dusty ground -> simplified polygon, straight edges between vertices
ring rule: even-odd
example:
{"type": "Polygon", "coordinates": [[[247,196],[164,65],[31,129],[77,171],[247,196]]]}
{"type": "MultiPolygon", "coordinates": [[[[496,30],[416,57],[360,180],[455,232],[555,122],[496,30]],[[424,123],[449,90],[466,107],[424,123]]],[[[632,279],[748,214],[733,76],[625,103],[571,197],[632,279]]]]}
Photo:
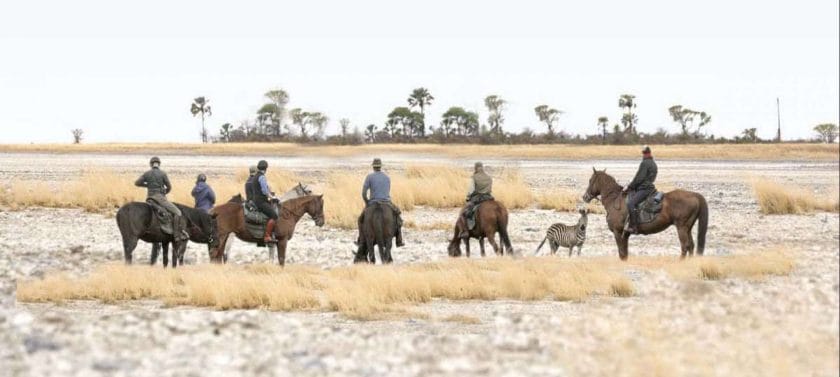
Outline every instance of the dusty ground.
{"type": "MultiPolygon", "coordinates": [[[[798,264],[792,275],[755,282],[734,279],[712,282],[677,282],[662,272],[626,271],[639,292],[632,298],[599,298],[582,302],[434,302],[420,308],[432,316],[429,320],[355,322],[331,313],[278,313],[255,310],[222,312],[190,308],[163,308],[158,302],[135,302],[113,305],[77,301],[61,305],[17,303],[14,298],[15,280],[36,278],[53,269],[81,275],[97,264],[122,259],[115,219],[71,209],[34,209],[0,214],[0,369],[14,375],[407,375],[838,375],[838,226],[837,213],[794,216],[760,216],[745,179],[755,174],[790,184],[805,184],[820,194],[832,193],[838,182],[838,162],[732,162],[660,161],[659,182],[704,193],[710,203],[711,219],[706,254],[724,255],[781,247],[789,248],[798,264]],[[477,317],[481,324],[462,324],[441,320],[454,313],[477,317]]],[[[94,155],[0,154],[0,181],[17,178],[61,181],[77,174],[80,168],[106,168],[139,173],[145,166],[146,156],[94,155]]],[[[559,187],[583,191],[593,164],[625,182],[631,178],[637,161],[484,161],[488,166],[517,166],[537,192],[559,187]]],[[[319,265],[326,268],[350,263],[353,234],[348,231],[316,227],[306,218],[291,242],[288,263],[319,265]]],[[[574,222],[574,214],[531,209],[513,212],[510,231],[514,247],[529,256],[553,221],[574,222]]],[[[162,156],[170,174],[228,173],[253,163],[251,157],[162,156]]],[[[394,253],[397,264],[443,259],[449,232],[406,230],[409,246],[394,253]]],[[[318,183],[328,169],[358,169],[361,178],[369,157],[326,159],[295,157],[269,159],[271,165],[289,168],[318,183]]],[[[631,239],[631,255],[677,255],[678,245],[674,229],[658,235],[631,239]]],[[[615,255],[614,244],[601,215],[592,215],[582,256],[615,255]]],[[[230,250],[231,263],[267,262],[266,251],[237,241],[230,250]]],[[[396,169],[409,163],[449,163],[467,167],[472,161],[395,155],[382,157],[396,169]]],[[[419,223],[451,222],[456,211],[419,208],[405,216],[419,223]]],[[[206,249],[191,244],[187,258],[194,263],[207,263],[206,249]]],[[[142,244],[135,253],[135,260],[148,260],[148,247],[142,244]]]]}

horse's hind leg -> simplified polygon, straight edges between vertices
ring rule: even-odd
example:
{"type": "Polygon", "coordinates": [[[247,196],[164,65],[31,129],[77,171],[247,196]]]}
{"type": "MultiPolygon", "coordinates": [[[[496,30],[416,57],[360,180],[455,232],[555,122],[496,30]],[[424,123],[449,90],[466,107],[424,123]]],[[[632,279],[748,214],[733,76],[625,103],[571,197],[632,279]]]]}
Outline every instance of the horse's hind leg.
{"type": "Polygon", "coordinates": [[[480,237],[479,239],[480,253],[482,258],[486,256],[485,253],[485,237],[480,237]]]}
{"type": "Polygon", "coordinates": [[[681,246],[681,258],[685,258],[689,253],[693,254],[693,241],[691,238],[690,228],[686,227],[678,227],[678,234],[681,246]]]}
{"type": "Polygon", "coordinates": [[[138,240],[136,237],[129,236],[128,238],[124,236],[123,240],[124,252],[124,256],[125,264],[132,264],[132,260],[133,250],[136,248],[138,240]]]}
{"type": "Polygon", "coordinates": [[[496,243],[495,238],[495,234],[487,238],[493,248],[496,255],[499,256],[503,255],[503,250],[500,250],[500,246],[496,243]]]}
{"type": "Polygon", "coordinates": [[[464,238],[463,241],[465,245],[465,254],[467,258],[470,258],[470,238],[468,237],[466,238],[464,238]]]}

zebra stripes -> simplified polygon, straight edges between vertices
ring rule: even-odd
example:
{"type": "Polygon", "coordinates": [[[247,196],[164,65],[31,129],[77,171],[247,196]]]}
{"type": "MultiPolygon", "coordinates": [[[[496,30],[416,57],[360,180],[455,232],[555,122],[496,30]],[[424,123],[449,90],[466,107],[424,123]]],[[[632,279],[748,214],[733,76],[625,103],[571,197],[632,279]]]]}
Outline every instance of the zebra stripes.
{"type": "Polygon", "coordinates": [[[557,250],[561,246],[569,248],[569,257],[571,257],[574,247],[578,246],[577,255],[580,256],[581,250],[586,237],[586,229],[588,221],[587,216],[589,210],[581,209],[579,211],[581,215],[576,225],[568,225],[560,223],[556,223],[550,226],[546,233],[546,235],[534,253],[536,255],[545,242],[549,241],[552,255],[556,254],[557,250]]]}

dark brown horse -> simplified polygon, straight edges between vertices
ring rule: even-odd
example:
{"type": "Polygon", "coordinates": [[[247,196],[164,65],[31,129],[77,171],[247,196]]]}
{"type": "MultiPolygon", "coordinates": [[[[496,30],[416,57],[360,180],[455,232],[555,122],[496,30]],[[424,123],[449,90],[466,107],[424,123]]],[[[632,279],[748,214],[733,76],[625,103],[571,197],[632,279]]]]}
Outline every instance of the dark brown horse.
{"type": "Polygon", "coordinates": [[[391,254],[392,242],[396,234],[396,220],[394,212],[388,204],[377,202],[373,202],[364,209],[364,220],[362,226],[362,240],[364,248],[355,255],[354,263],[376,263],[375,250],[378,246],[381,262],[385,264],[393,263],[393,259],[391,254]]]}
{"type": "MultiPolygon", "coordinates": [[[[277,241],[278,255],[278,261],[281,266],[285,264],[285,254],[288,241],[292,238],[296,224],[304,214],[308,214],[313,219],[316,226],[320,227],[324,225],[323,195],[309,195],[285,201],[282,205],[278,220],[273,231],[277,241]]],[[[225,246],[231,233],[235,234],[238,239],[251,243],[262,243],[262,236],[255,238],[246,228],[241,196],[236,196],[227,203],[214,207],[210,212],[216,215],[219,238],[219,244],[209,252],[211,261],[219,263],[226,261],[225,246]]]]}
{"type": "Polygon", "coordinates": [[[459,215],[455,225],[454,235],[448,247],[448,252],[450,256],[455,257],[461,256],[460,244],[463,240],[466,250],[466,257],[470,257],[470,238],[477,238],[479,241],[481,256],[485,257],[484,239],[487,237],[496,255],[504,255],[505,247],[512,256],[514,252],[507,233],[508,217],[508,212],[502,204],[494,200],[488,200],[480,204],[475,215],[476,217],[476,223],[474,229],[470,230],[467,237],[461,238],[462,231],[466,229],[467,225],[463,217],[459,215]],[[500,237],[500,243],[496,244],[495,237],[496,232],[500,237]]]}
{"type": "MultiPolygon", "coordinates": [[[[708,207],[705,198],[699,193],[678,189],[666,193],[662,200],[662,208],[653,221],[639,225],[638,233],[643,235],[659,233],[672,225],[676,225],[681,247],[681,257],[694,254],[694,244],[691,233],[693,227],[699,219],[697,238],[697,255],[703,255],[708,222],[708,207]]],[[[587,203],[598,196],[606,210],[606,217],[608,228],[613,232],[618,249],[620,259],[625,261],[628,257],[628,242],[630,234],[624,232],[624,226],[627,215],[626,200],[626,195],[622,194],[622,188],[613,177],[602,171],[595,170],[593,166],[593,173],[589,181],[589,185],[583,198],[587,203]]]]}

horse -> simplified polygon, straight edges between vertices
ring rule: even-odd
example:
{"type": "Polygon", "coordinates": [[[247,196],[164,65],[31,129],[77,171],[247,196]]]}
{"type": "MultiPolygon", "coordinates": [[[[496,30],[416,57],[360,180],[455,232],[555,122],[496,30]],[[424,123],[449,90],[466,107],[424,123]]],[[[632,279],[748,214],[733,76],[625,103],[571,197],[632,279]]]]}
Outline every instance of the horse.
{"type": "Polygon", "coordinates": [[[457,257],[461,256],[460,242],[463,241],[466,248],[466,257],[470,258],[470,238],[477,238],[479,241],[481,256],[485,257],[484,239],[487,237],[497,256],[504,255],[506,247],[509,254],[513,255],[514,251],[509,238],[507,230],[508,222],[508,211],[501,203],[494,200],[489,200],[481,203],[476,213],[476,220],[475,227],[469,231],[467,237],[461,238],[461,234],[467,227],[464,217],[460,215],[456,222],[453,236],[448,247],[448,254],[452,257],[457,257]],[[498,232],[500,239],[500,243],[496,244],[495,237],[498,232]]]}
{"type": "MultiPolygon", "coordinates": [[[[699,257],[703,255],[708,222],[708,206],[706,200],[701,194],[689,191],[677,189],[666,193],[663,198],[661,210],[651,222],[638,225],[638,233],[644,235],[659,233],[672,225],[676,226],[681,246],[681,258],[694,255],[694,244],[691,233],[694,225],[698,222],[697,245],[697,253],[699,257]]],[[[619,257],[622,261],[628,259],[628,242],[630,235],[624,231],[624,224],[627,216],[626,199],[626,194],[622,194],[622,188],[611,175],[606,174],[606,170],[598,171],[593,166],[593,173],[589,181],[588,187],[583,197],[584,201],[588,203],[593,199],[600,196],[600,200],[606,211],[606,217],[608,228],[612,231],[618,248],[619,257]]]]}
{"type": "MultiPolygon", "coordinates": [[[[207,212],[184,205],[178,203],[174,203],[181,211],[187,222],[187,231],[189,234],[189,240],[196,243],[207,244],[209,249],[218,242],[218,237],[215,218],[207,212]],[[202,231],[209,228],[209,232],[202,231]]],[[[168,258],[169,242],[154,242],[150,256],[150,265],[155,265],[159,254],[163,252],[162,258],[163,266],[167,268],[168,262],[168,258]]],[[[183,265],[185,252],[181,252],[178,256],[179,258],[178,263],[183,265]]],[[[173,258],[175,258],[175,253],[176,249],[173,248],[173,258]]]]}
{"type": "MultiPolygon", "coordinates": [[[[287,243],[292,238],[296,224],[304,214],[309,214],[317,227],[324,226],[323,195],[309,195],[284,201],[279,214],[279,218],[273,230],[277,242],[278,252],[278,262],[282,267],[285,263],[285,258],[287,243]]],[[[241,195],[236,195],[227,203],[214,207],[211,211],[216,217],[218,225],[219,244],[210,250],[210,260],[220,264],[226,261],[227,257],[224,250],[230,234],[232,233],[240,240],[251,243],[263,243],[262,236],[255,238],[246,228],[241,195]]]]}
{"type": "MultiPolygon", "coordinates": [[[[195,229],[188,229],[190,236],[190,241],[197,243],[208,244],[208,250],[210,247],[210,243],[218,241],[218,236],[215,232],[216,221],[214,217],[207,212],[199,211],[194,208],[175,203],[189,220],[195,223],[200,223],[208,218],[212,219],[213,232],[212,239],[208,239],[207,235],[200,232],[196,232],[195,229]]],[[[311,194],[311,190],[307,184],[299,183],[278,198],[282,202],[294,198],[311,194]]],[[[154,265],[161,250],[163,251],[163,263],[166,268],[169,243],[153,243],[150,260],[150,264],[154,265]]],[[[184,264],[183,258],[185,253],[181,253],[179,263],[184,264]]],[[[271,250],[271,258],[273,261],[273,246],[270,246],[271,250]]],[[[231,244],[225,244],[226,248],[231,244]]]]}
{"type": "MultiPolygon", "coordinates": [[[[125,263],[131,265],[133,252],[137,245],[138,240],[153,243],[173,243],[173,250],[172,267],[175,268],[182,259],[181,255],[185,249],[187,241],[174,241],[173,236],[162,232],[153,209],[148,203],[140,202],[131,202],[120,207],[116,215],[116,221],[122,237],[125,263]]],[[[187,227],[197,226],[203,234],[215,235],[213,219],[208,222],[201,222],[190,225],[187,227]]],[[[217,239],[214,235],[209,237],[217,239]]],[[[208,243],[212,243],[208,238],[208,243]]]]}
{"type": "Polygon", "coordinates": [[[392,241],[396,234],[396,218],[392,209],[386,204],[378,202],[373,202],[364,209],[364,219],[362,225],[362,238],[361,242],[364,242],[364,251],[356,254],[354,263],[368,263],[375,264],[376,262],[374,246],[378,248],[383,265],[394,262],[391,255],[392,241]]]}

